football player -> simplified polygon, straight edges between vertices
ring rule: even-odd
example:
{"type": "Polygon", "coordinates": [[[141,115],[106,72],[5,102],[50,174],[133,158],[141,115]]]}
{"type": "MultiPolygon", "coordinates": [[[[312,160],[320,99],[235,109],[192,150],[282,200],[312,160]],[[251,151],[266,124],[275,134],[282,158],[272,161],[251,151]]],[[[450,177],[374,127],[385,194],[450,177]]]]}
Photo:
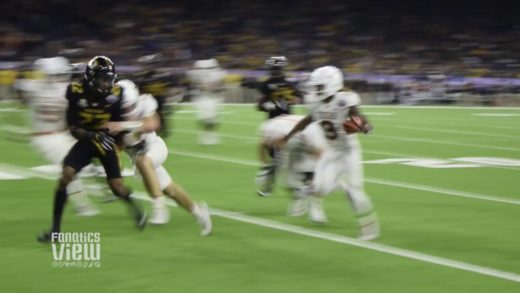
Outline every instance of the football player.
{"type": "Polygon", "coordinates": [[[160,119],[161,125],[158,131],[162,137],[169,137],[169,125],[167,122],[167,117],[170,112],[167,106],[166,102],[172,82],[171,77],[168,73],[159,72],[156,68],[164,59],[161,53],[155,53],[157,54],[146,55],[137,59],[138,63],[142,65],[143,69],[137,73],[136,80],[139,89],[141,93],[147,93],[152,95],[156,99],[157,105],[157,113],[160,119]]]}
{"type": "Polygon", "coordinates": [[[67,197],[67,188],[78,172],[91,163],[93,158],[98,158],[101,162],[105,171],[109,187],[115,195],[124,200],[130,208],[137,227],[142,229],[146,223],[147,216],[130,196],[130,190],[124,185],[121,173],[121,163],[115,140],[103,126],[110,121],[122,121],[121,103],[123,91],[120,86],[114,84],[116,77],[115,65],[107,56],[96,56],[88,62],[83,80],[79,83],[73,82],[67,87],[66,96],[68,103],[66,114],[67,123],[72,136],[78,140],[65,157],[61,176],[58,182],[55,193],[51,231],[38,235],[38,242],[52,242],[60,231],[63,210],[67,197]]]}
{"type": "MultiPolygon", "coordinates": [[[[162,138],[157,135],[155,131],[160,128],[160,121],[157,111],[157,102],[150,94],[139,95],[139,91],[133,82],[129,80],[121,80],[116,83],[124,89],[122,106],[125,118],[129,121],[139,122],[132,131],[126,134],[123,138],[125,149],[135,163],[140,176],[143,180],[146,189],[153,200],[153,213],[149,223],[158,224],[166,224],[169,220],[169,210],[163,202],[163,194],[173,199],[183,208],[194,216],[202,228],[201,235],[205,236],[211,234],[212,224],[207,205],[203,202],[198,203],[194,202],[186,191],[179,185],[174,182],[163,165],[168,155],[168,150],[162,138]]],[[[113,122],[107,125],[111,132],[117,133],[126,130],[121,127],[124,123],[113,122]]]]}
{"type": "MultiPolygon", "coordinates": [[[[35,61],[34,66],[36,70],[44,75],[44,79],[38,80],[31,80],[30,84],[26,84],[22,89],[27,95],[31,111],[31,122],[33,130],[31,142],[47,161],[55,165],[61,165],[66,154],[76,142],[75,138],[71,136],[67,129],[65,118],[66,104],[65,93],[71,73],[71,68],[68,60],[63,57],[54,57],[50,58],[42,58],[35,61]]],[[[93,216],[99,214],[99,209],[92,205],[84,191],[80,178],[76,178],[70,182],[67,188],[67,192],[77,214],[83,216],[93,216]]]]}
{"type": "Polygon", "coordinates": [[[223,99],[222,93],[226,72],[221,69],[216,59],[208,59],[206,60],[198,60],[194,63],[193,68],[187,72],[187,76],[190,82],[191,92],[197,113],[197,118],[201,125],[202,131],[199,137],[199,144],[211,145],[218,144],[220,140],[216,132],[218,111],[218,107],[223,99]]]}
{"type": "Polygon", "coordinates": [[[268,113],[268,118],[270,119],[283,114],[291,114],[291,106],[300,95],[293,84],[289,81],[284,72],[284,68],[288,65],[288,61],[286,57],[282,56],[274,56],[266,59],[266,64],[269,68],[270,72],[268,79],[261,83],[259,89],[262,95],[257,105],[258,110],[268,113]]]}
{"type": "MultiPolygon", "coordinates": [[[[268,120],[281,115],[291,114],[291,105],[300,95],[292,83],[288,81],[287,77],[285,76],[284,69],[288,64],[287,58],[283,56],[274,56],[268,58],[265,63],[269,67],[270,75],[267,80],[260,84],[259,89],[262,95],[257,105],[258,110],[263,111],[268,113],[268,120]]],[[[269,156],[272,158],[272,163],[263,165],[258,172],[258,178],[265,178],[266,185],[263,191],[257,188],[257,194],[264,196],[269,195],[275,180],[277,167],[276,162],[276,150],[267,146],[269,156]]]]}
{"type": "MultiPolygon", "coordinates": [[[[317,160],[319,156],[318,150],[313,147],[312,141],[313,139],[308,131],[302,131],[291,138],[277,157],[279,166],[281,170],[286,170],[285,179],[287,189],[292,193],[293,201],[288,211],[289,216],[299,216],[303,215],[307,212],[309,196],[312,195],[311,185],[317,160]]],[[[268,166],[273,163],[268,155],[268,148],[277,140],[287,135],[304,116],[298,115],[281,115],[272,119],[266,120],[260,127],[259,160],[264,166],[268,166]]],[[[272,178],[267,174],[260,172],[257,176],[257,193],[265,196],[271,192],[272,184],[272,178]]]]}
{"type": "Polygon", "coordinates": [[[343,91],[343,75],[339,69],[333,66],[325,66],[317,69],[312,72],[309,80],[310,94],[314,100],[311,104],[311,113],[303,119],[283,138],[275,142],[276,146],[281,147],[294,135],[311,125],[310,131],[315,133],[311,136],[322,139],[315,141],[315,147],[320,149],[321,154],[316,167],[313,182],[313,194],[317,196],[311,203],[309,213],[316,222],[326,222],[327,218],[323,210],[321,198],[339,187],[343,190],[350,201],[354,211],[357,216],[360,229],[360,239],[369,240],[377,238],[379,234],[379,223],[370,199],[364,192],[363,183],[364,179],[363,174],[361,147],[359,140],[355,132],[361,132],[367,133],[373,129],[365,117],[360,113],[359,108],[361,101],[357,93],[350,91],[343,91]],[[344,123],[351,120],[359,121],[357,131],[353,131],[350,127],[348,132],[344,130],[344,123]]]}

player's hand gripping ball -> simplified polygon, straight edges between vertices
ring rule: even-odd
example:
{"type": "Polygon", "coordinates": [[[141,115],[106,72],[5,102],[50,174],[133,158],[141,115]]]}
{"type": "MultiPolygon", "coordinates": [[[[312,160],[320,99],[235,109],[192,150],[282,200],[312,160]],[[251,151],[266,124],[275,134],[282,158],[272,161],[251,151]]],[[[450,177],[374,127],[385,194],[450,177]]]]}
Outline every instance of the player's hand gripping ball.
{"type": "Polygon", "coordinates": [[[370,132],[372,130],[372,126],[359,116],[354,116],[349,119],[345,120],[343,123],[343,127],[347,134],[352,134],[361,132],[366,133],[370,132]]]}

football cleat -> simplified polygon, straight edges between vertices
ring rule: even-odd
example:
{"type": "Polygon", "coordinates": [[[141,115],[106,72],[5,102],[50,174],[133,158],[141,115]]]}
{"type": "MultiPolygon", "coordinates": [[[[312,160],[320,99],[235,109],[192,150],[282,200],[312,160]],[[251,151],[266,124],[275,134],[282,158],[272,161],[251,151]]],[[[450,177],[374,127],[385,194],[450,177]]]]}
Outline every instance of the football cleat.
{"type": "Polygon", "coordinates": [[[309,199],[307,198],[302,198],[298,199],[294,199],[289,207],[288,211],[288,215],[292,217],[297,217],[302,216],[306,214],[309,208],[309,199]]]}
{"type": "Polygon", "coordinates": [[[46,244],[54,242],[57,242],[57,238],[56,241],[53,241],[52,238],[52,232],[45,231],[41,231],[37,236],[37,241],[41,243],[46,244]]]}
{"type": "Polygon", "coordinates": [[[268,165],[270,166],[265,166],[261,168],[261,170],[257,173],[255,181],[256,183],[256,190],[257,194],[263,197],[269,196],[272,192],[274,184],[274,166],[272,165],[268,165]]]}
{"type": "Polygon", "coordinates": [[[207,236],[211,234],[212,230],[212,223],[210,213],[207,204],[204,202],[199,202],[201,203],[196,203],[200,209],[200,213],[196,216],[198,224],[201,226],[201,236],[207,236]]]}
{"type": "Polygon", "coordinates": [[[313,222],[321,224],[327,223],[328,221],[327,217],[324,211],[323,206],[322,204],[323,200],[322,198],[312,198],[310,202],[309,209],[309,219],[313,222]]]}
{"type": "Polygon", "coordinates": [[[373,240],[379,237],[380,233],[380,228],[379,221],[376,214],[372,212],[372,213],[369,214],[358,218],[358,221],[360,229],[360,234],[358,238],[358,239],[366,241],[373,240]]]}
{"type": "Polygon", "coordinates": [[[145,227],[148,219],[148,215],[147,211],[142,211],[137,215],[135,219],[136,221],[136,227],[140,230],[144,230],[145,227]]]}
{"type": "Polygon", "coordinates": [[[162,198],[158,198],[153,201],[153,209],[152,214],[149,220],[149,223],[154,224],[160,225],[161,224],[165,224],[169,222],[170,216],[169,210],[162,200],[162,198]]]}

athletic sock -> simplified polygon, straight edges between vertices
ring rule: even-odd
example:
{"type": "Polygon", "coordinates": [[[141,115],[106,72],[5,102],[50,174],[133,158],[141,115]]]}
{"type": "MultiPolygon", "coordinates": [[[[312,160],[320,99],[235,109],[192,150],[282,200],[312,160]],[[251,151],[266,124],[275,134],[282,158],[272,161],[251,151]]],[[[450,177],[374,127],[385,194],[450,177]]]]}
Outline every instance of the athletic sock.
{"type": "Polygon", "coordinates": [[[55,194],[53,211],[53,215],[52,228],[51,232],[60,232],[62,215],[63,215],[63,210],[66,202],[67,196],[66,190],[56,190],[55,194]]]}

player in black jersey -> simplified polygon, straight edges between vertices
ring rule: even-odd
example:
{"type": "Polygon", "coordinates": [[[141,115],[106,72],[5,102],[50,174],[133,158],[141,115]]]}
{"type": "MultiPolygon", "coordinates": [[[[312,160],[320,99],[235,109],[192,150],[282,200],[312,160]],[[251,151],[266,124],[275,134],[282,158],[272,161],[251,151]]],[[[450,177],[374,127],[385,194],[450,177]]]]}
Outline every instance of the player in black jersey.
{"type": "Polygon", "coordinates": [[[259,89],[262,94],[262,96],[258,102],[257,106],[260,111],[267,112],[269,119],[285,114],[291,114],[291,104],[293,104],[297,98],[301,96],[293,84],[287,78],[284,73],[284,67],[288,65],[287,57],[282,56],[275,56],[267,59],[266,64],[270,70],[270,75],[267,80],[266,80],[260,84],[259,89]]]}
{"type": "Polygon", "coordinates": [[[157,71],[157,68],[160,64],[163,58],[161,54],[157,52],[157,54],[143,56],[138,59],[138,61],[142,66],[144,70],[137,72],[134,81],[137,83],[140,93],[147,93],[152,95],[156,100],[158,105],[157,112],[159,116],[161,126],[158,132],[160,136],[165,138],[169,136],[169,123],[167,118],[171,111],[166,104],[169,91],[172,85],[172,77],[170,73],[157,71]]]}
{"type": "Polygon", "coordinates": [[[138,228],[143,228],[146,222],[146,215],[130,197],[130,190],[123,185],[123,180],[121,176],[121,164],[115,138],[108,134],[108,129],[103,129],[108,121],[123,121],[121,106],[122,96],[122,89],[114,83],[116,76],[115,67],[112,61],[104,56],[96,56],[90,60],[87,65],[84,77],[80,82],[71,82],[67,89],[66,96],[68,103],[66,118],[71,134],[78,140],[64,159],[62,173],[55,193],[52,224],[51,231],[38,235],[38,241],[43,242],[52,241],[60,231],[62,215],[67,196],[66,187],[77,173],[91,162],[93,158],[98,158],[103,166],[106,173],[106,177],[111,190],[118,197],[124,200],[130,206],[138,228]]]}
{"type": "MultiPolygon", "coordinates": [[[[269,78],[259,85],[259,89],[262,95],[257,105],[258,110],[263,111],[268,113],[268,120],[278,116],[286,114],[291,114],[291,106],[301,95],[297,90],[294,83],[290,82],[284,73],[284,69],[288,64],[287,58],[283,56],[274,56],[266,59],[266,64],[269,68],[270,72],[269,78]]],[[[258,187],[256,193],[262,196],[266,196],[270,194],[274,184],[276,169],[276,151],[273,147],[266,149],[272,160],[272,163],[262,166],[257,173],[256,179],[258,187]]],[[[260,153],[265,150],[259,150],[260,153]]]]}

